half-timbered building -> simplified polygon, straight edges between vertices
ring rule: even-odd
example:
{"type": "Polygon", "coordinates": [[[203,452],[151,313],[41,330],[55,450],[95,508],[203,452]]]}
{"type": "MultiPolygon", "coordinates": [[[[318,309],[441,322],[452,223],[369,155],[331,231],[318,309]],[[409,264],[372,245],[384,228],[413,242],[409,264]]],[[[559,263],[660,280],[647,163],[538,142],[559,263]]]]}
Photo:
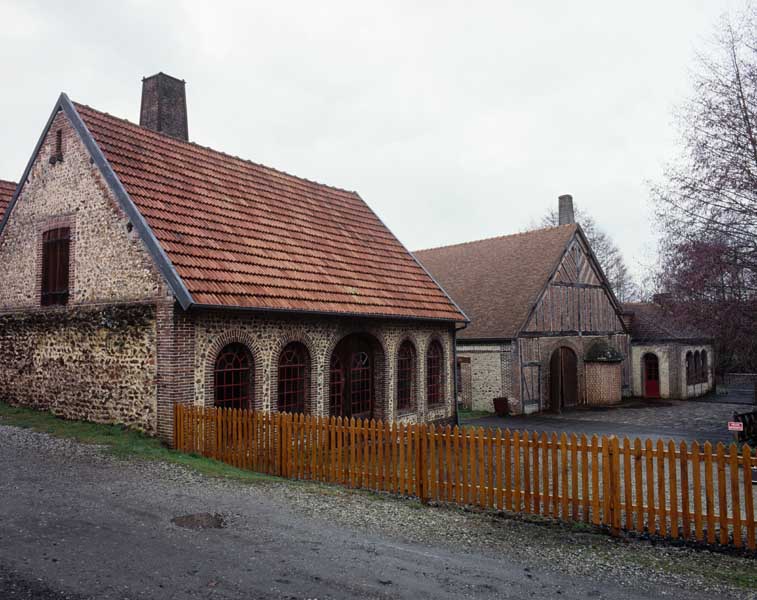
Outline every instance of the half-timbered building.
{"type": "Polygon", "coordinates": [[[320,184],[189,142],[184,82],[160,73],[143,81],[140,121],[138,125],[72,101],[64,94],[58,98],[18,185],[2,187],[9,200],[0,228],[0,400],[49,409],[64,417],[128,424],[171,440],[173,408],[176,403],[406,421],[444,421],[454,417],[454,342],[456,327],[468,319],[356,193],[320,184]]]}
{"type": "Polygon", "coordinates": [[[507,397],[510,413],[531,413],[583,405],[616,403],[631,392],[629,336],[621,317],[621,309],[580,226],[573,222],[572,197],[560,197],[560,226],[416,252],[416,256],[437,281],[445,288],[471,319],[471,324],[457,334],[458,386],[462,402],[475,409],[493,411],[495,398],[507,397]]]}

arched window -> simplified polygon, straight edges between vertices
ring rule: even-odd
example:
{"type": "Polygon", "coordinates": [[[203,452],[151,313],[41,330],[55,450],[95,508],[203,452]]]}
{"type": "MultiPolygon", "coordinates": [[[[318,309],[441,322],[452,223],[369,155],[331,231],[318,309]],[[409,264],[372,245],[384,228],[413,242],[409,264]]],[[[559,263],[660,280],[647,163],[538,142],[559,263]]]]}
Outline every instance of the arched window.
{"type": "Polygon", "coordinates": [[[251,386],[252,360],[249,352],[243,344],[235,343],[228,345],[223,348],[216,359],[214,371],[214,406],[224,408],[249,409],[252,404],[251,386]]]}
{"type": "Polygon", "coordinates": [[[370,414],[372,407],[372,391],[373,387],[372,376],[372,367],[370,353],[363,351],[353,353],[351,359],[350,372],[351,388],[350,392],[351,414],[355,415],[370,414]]]}
{"type": "Polygon", "coordinates": [[[702,378],[702,382],[706,383],[709,379],[708,355],[706,350],[702,350],[701,355],[702,378]]]}
{"type": "Polygon", "coordinates": [[[415,373],[416,355],[414,346],[408,339],[400,345],[397,358],[397,411],[410,410],[415,406],[415,373]]]}
{"type": "Polygon", "coordinates": [[[694,373],[693,382],[698,384],[701,380],[701,360],[699,351],[695,351],[694,356],[694,364],[693,371],[694,373]]]}
{"type": "Polygon", "coordinates": [[[429,346],[427,353],[426,369],[427,391],[427,402],[429,406],[442,403],[444,399],[443,386],[443,351],[440,343],[435,339],[429,346]]]}
{"type": "Polygon", "coordinates": [[[375,339],[365,334],[351,334],[344,337],[335,347],[330,358],[330,368],[329,405],[331,415],[345,418],[368,419],[374,416],[375,372],[378,345],[375,339]]]}
{"type": "Polygon", "coordinates": [[[299,342],[292,342],[283,349],[279,358],[278,381],[278,412],[297,413],[305,413],[308,397],[308,382],[309,354],[305,346],[299,342]]]}
{"type": "Polygon", "coordinates": [[[686,379],[687,385],[693,383],[693,355],[690,350],[686,355],[685,363],[686,373],[686,379]]]}

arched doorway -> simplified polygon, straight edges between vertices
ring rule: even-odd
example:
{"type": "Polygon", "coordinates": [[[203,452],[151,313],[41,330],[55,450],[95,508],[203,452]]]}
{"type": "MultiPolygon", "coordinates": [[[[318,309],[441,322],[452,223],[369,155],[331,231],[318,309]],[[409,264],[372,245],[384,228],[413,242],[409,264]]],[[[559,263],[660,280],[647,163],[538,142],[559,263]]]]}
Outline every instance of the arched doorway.
{"type": "Polygon", "coordinates": [[[554,350],[550,362],[550,399],[551,409],[558,412],[564,408],[576,407],[578,400],[578,385],[577,358],[575,352],[570,348],[563,346],[554,350]]]}
{"type": "Polygon", "coordinates": [[[643,358],[644,386],[644,398],[660,398],[659,368],[659,362],[657,356],[651,353],[646,353],[643,358]]]}
{"type": "Polygon", "coordinates": [[[335,348],[330,359],[330,385],[329,394],[330,414],[337,417],[369,419],[373,417],[376,397],[375,371],[378,357],[377,342],[368,335],[358,334],[350,334],[340,341],[335,348]]]}

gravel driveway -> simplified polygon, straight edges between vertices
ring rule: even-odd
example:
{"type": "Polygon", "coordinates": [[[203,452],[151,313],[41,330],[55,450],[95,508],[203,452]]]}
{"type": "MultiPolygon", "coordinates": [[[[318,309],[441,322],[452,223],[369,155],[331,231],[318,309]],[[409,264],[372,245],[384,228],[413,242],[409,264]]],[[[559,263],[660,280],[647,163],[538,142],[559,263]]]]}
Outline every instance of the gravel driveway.
{"type": "Polygon", "coordinates": [[[0,426],[0,599],[233,598],[690,598],[756,598],[755,591],[735,586],[757,568],[751,559],[617,540],[563,526],[531,523],[442,507],[420,507],[418,503],[312,484],[263,480],[253,483],[209,478],[169,463],[115,459],[102,449],[12,427],[0,426]],[[222,515],[225,528],[192,530],[172,524],[173,517],[204,512],[222,515]]]}

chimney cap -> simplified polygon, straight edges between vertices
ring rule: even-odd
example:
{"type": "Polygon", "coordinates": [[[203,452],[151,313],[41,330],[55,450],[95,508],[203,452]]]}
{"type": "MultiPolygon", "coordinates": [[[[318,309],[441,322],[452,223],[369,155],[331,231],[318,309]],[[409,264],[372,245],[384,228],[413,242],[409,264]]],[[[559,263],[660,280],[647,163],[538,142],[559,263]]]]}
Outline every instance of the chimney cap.
{"type": "Polygon", "coordinates": [[[145,76],[142,78],[142,82],[155,78],[160,76],[168,78],[181,83],[186,84],[185,80],[172,76],[161,71],[150,76],[145,76]]]}

